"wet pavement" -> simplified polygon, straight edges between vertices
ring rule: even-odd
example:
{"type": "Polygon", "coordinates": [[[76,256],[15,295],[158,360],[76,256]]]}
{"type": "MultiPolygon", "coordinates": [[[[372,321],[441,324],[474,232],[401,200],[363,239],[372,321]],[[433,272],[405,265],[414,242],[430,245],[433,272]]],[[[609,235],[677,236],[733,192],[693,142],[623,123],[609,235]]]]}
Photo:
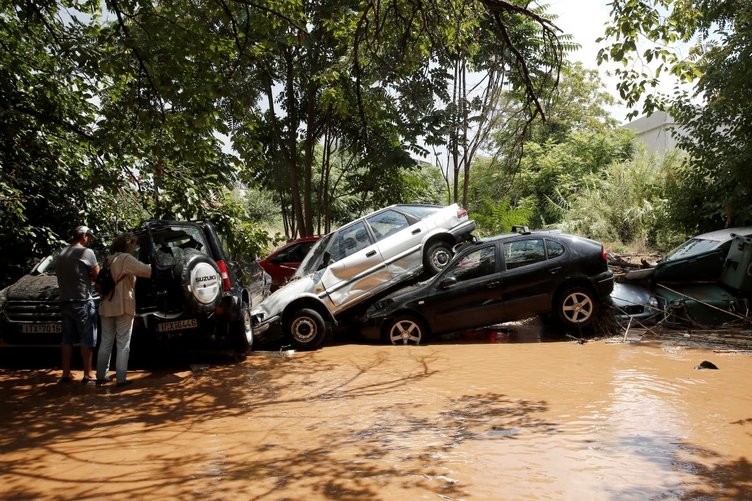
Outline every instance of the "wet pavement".
{"type": "Polygon", "coordinates": [[[749,390],[752,367],[750,351],[682,343],[683,335],[668,343],[641,334],[582,342],[567,338],[539,343],[534,334],[517,331],[481,331],[419,347],[346,344],[327,346],[315,352],[254,352],[239,364],[218,356],[164,361],[133,370],[134,385],[124,388],[55,384],[60,370],[46,368],[44,358],[3,357],[0,367],[0,420],[5,430],[0,437],[0,497],[6,499],[177,499],[637,499],[752,499],[752,394],[749,390]],[[704,360],[714,363],[719,369],[696,369],[704,360]]]}

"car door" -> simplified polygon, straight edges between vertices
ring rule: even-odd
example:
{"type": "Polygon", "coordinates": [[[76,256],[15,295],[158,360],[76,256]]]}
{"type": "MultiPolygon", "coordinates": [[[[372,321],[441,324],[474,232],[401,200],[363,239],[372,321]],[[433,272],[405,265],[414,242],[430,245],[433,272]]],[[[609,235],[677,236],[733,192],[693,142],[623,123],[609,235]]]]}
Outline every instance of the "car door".
{"type": "Polygon", "coordinates": [[[360,220],[337,231],[329,243],[327,250],[330,256],[328,265],[324,270],[320,280],[331,302],[335,314],[363,299],[367,294],[371,294],[390,281],[391,277],[377,245],[374,244],[363,220],[360,220]]]}
{"type": "Polygon", "coordinates": [[[427,226],[420,219],[393,209],[386,209],[366,218],[377,245],[391,276],[396,280],[417,269],[422,265],[422,254],[421,249],[422,241],[427,231],[427,226]]]}
{"type": "Polygon", "coordinates": [[[460,256],[434,280],[431,293],[425,298],[421,311],[431,324],[432,330],[436,333],[448,332],[501,322],[505,318],[499,253],[496,243],[492,242],[474,249],[460,256]]]}
{"type": "Polygon", "coordinates": [[[503,257],[506,270],[503,274],[503,285],[502,290],[505,300],[505,307],[515,319],[524,318],[538,314],[546,313],[550,310],[551,296],[564,276],[566,264],[566,249],[562,244],[556,241],[537,236],[502,242],[503,257]]]}

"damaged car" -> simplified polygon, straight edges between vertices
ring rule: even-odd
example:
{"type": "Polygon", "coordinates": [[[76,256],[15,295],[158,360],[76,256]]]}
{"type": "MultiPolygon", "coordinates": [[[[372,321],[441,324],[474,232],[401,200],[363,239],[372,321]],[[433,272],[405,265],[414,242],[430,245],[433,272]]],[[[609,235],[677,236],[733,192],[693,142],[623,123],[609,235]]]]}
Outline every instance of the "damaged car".
{"type": "Polygon", "coordinates": [[[330,327],[351,310],[395,286],[417,277],[422,273],[434,276],[450,262],[457,244],[472,239],[475,222],[468,218],[467,211],[456,204],[445,206],[414,204],[396,204],[377,211],[351,222],[328,234],[315,243],[289,283],[272,294],[253,311],[254,333],[259,339],[287,339],[296,349],[315,349],[322,344],[330,327]]]}
{"type": "Polygon", "coordinates": [[[606,253],[602,244],[590,239],[558,232],[536,232],[524,231],[486,238],[464,246],[445,269],[432,279],[394,293],[376,302],[366,311],[365,322],[375,327],[363,329],[364,338],[373,337],[392,344],[420,344],[437,335],[527,318],[538,315],[550,315],[568,329],[584,329],[592,323],[603,299],[608,297],[613,287],[613,274],[608,266],[606,253]]]}
{"type": "Polygon", "coordinates": [[[642,324],[660,322],[666,325],[692,326],[717,325],[738,320],[748,315],[750,298],[752,294],[752,227],[734,227],[702,234],[689,239],[650,267],[625,272],[621,283],[616,286],[612,295],[612,299],[617,309],[617,319],[627,322],[631,318],[642,324]]]}

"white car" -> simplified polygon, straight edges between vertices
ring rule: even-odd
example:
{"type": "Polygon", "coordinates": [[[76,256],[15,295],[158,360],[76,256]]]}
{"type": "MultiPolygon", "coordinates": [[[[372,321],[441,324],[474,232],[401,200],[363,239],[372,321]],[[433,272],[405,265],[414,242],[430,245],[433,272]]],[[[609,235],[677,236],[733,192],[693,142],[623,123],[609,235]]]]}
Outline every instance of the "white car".
{"type": "Polygon", "coordinates": [[[327,326],[335,323],[344,312],[425,271],[429,276],[437,273],[447,265],[453,255],[454,245],[471,239],[476,223],[468,218],[467,211],[456,204],[446,206],[397,204],[377,211],[347,224],[321,238],[311,249],[290,282],[265,299],[252,313],[254,337],[258,340],[285,337],[298,349],[314,349],[320,346],[326,335],[327,326]]]}

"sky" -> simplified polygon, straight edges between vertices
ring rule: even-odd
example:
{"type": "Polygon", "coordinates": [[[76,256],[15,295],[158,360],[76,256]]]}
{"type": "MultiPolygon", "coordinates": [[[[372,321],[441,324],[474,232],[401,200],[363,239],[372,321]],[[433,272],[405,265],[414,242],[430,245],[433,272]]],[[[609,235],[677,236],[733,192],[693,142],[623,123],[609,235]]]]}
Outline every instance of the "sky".
{"type": "Polygon", "coordinates": [[[595,42],[597,38],[603,35],[605,25],[609,20],[610,8],[607,4],[612,0],[538,0],[550,6],[547,11],[558,16],[554,23],[565,33],[572,35],[581,48],[567,57],[573,61],[581,61],[585,68],[598,70],[606,90],[616,98],[619,102],[609,110],[616,119],[625,124],[625,118],[629,110],[624,103],[619,100],[616,88],[617,80],[613,77],[608,75],[607,68],[599,67],[596,60],[598,51],[602,46],[595,42]]]}

